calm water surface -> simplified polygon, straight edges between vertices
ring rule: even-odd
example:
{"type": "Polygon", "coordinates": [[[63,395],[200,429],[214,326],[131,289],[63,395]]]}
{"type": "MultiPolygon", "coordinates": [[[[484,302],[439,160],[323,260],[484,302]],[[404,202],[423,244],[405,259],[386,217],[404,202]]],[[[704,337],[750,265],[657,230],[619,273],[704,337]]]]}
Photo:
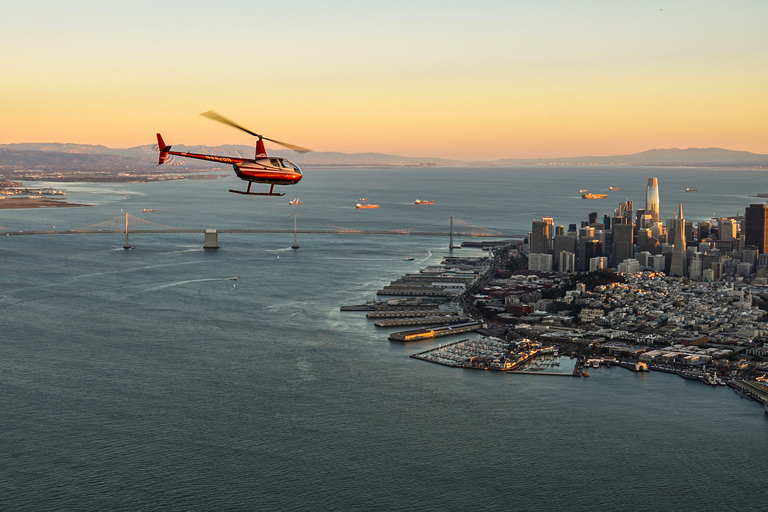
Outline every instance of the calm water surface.
{"type": "MultiPolygon", "coordinates": [[[[293,235],[219,235],[219,251],[203,251],[201,234],[132,234],[135,251],[124,251],[122,235],[69,235],[0,237],[0,408],[0,508],[7,510],[247,509],[252,510],[483,510],[487,509],[594,510],[767,510],[765,475],[768,468],[768,415],[727,388],[713,388],[665,374],[638,375],[620,368],[595,370],[587,380],[450,369],[408,358],[432,344],[394,345],[360,313],[339,313],[339,305],[371,300],[379,286],[447,256],[447,238],[299,235],[300,251],[290,251],[293,235]]],[[[642,208],[647,177],[659,176],[662,217],[671,216],[680,200],[688,219],[735,214],[768,189],[766,174],[751,171],[606,169],[400,170],[313,170],[283,198],[247,198],[225,192],[242,185],[235,179],[148,184],[61,184],[71,201],[96,205],[91,208],[0,210],[0,225],[13,229],[73,229],[129,213],[163,225],[204,228],[288,227],[299,212],[299,224],[392,229],[442,222],[450,215],[478,226],[524,234],[534,219],[552,215],[556,224],[578,223],[591,210],[609,214],[627,196],[642,208]],[[609,186],[624,188],[603,201],[581,201],[578,189],[603,192],[609,186]],[[360,196],[382,205],[379,210],[354,210],[360,196]],[[435,199],[436,205],[415,207],[414,199],[435,199]],[[300,195],[302,207],[288,207],[287,200],[300,195]]]]}

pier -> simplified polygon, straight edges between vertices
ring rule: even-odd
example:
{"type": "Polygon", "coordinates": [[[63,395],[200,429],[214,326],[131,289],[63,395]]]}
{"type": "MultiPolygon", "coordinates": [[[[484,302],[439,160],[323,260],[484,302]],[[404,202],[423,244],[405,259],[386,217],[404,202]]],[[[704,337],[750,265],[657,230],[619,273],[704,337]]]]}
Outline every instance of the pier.
{"type": "Polygon", "coordinates": [[[477,321],[473,321],[450,326],[418,329],[393,333],[389,337],[390,341],[408,342],[419,341],[440,337],[464,333],[473,331],[477,329],[487,328],[486,324],[477,321]]]}

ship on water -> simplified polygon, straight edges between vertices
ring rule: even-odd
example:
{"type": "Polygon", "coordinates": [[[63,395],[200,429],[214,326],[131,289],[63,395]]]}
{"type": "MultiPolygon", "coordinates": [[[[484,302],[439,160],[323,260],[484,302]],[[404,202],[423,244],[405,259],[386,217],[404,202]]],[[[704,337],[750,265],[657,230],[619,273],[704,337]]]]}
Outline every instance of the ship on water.
{"type": "Polygon", "coordinates": [[[620,191],[623,189],[620,187],[609,187],[608,190],[611,191],[620,191]]]}
{"type": "Polygon", "coordinates": [[[697,189],[687,188],[686,187],[685,192],[698,192],[698,190],[697,189]]]}
{"type": "Polygon", "coordinates": [[[588,190],[586,189],[581,189],[580,188],[579,193],[582,194],[588,193],[588,190]]]}
{"type": "Polygon", "coordinates": [[[379,205],[377,204],[363,204],[359,202],[356,204],[356,208],[359,209],[364,209],[379,208],[379,205]]]}
{"type": "Polygon", "coordinates": [[[429,204],[433,204],[436,203],[432,200],[423,200],[417,199],[413,202],[417,205],[429,204]]]}
{"type": "Polygon", "coordinates": [[[301,198],[296,198],[288,202],[289,205],[299,205],[303,204],[300,199],[301,198]]]}
{"type": "Polygon", "coordinates": [[[586,193],[581,195],[582,199],[604,199],[608,197],[608,195],[606,194],[590,193],[586,193]]]}

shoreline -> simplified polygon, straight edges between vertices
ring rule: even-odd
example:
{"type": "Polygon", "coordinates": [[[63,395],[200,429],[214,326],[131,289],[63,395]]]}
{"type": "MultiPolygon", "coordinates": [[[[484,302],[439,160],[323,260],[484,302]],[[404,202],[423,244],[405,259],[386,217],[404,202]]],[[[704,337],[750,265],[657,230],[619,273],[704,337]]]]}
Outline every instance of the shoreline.
{"type": "Polygon", "coordinates": [[[66,200],[43,197],[38,198],[22,197],[16,197],[12,198],[0,199],[0,210],[7,209],[24,209],[47,208],[72,207],[91,207],[92,205],[69,203],[66,200]]]}

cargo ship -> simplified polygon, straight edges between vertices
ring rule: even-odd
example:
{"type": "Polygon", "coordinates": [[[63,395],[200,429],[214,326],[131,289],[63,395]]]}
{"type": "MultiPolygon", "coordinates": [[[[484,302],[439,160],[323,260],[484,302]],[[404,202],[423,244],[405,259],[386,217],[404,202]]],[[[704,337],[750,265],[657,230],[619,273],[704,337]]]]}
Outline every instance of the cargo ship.
{"type": "Polygon", "coordinates": [[[581,194],[588,193],[588,190],[586,189],[580,189],[579,192],[581,194]]]}
{"type": "Polygon", "coordinates": [[[588,193],[582,194],[582,199],[604,199],[608,197],[608,195],[606,194],[588,193]]]}
{"type": "Polygon", "coordinates": [[[428,204],[434,204],[434,201],[432,200],[423,200],[417,199],[413,202],[417,205],[428,204]]]}
{"type": "Polygon", "coordinates": [[[361,204],[359,201],[356,205],[356,208],[359,209],[364,209],[379,208],[379,205],[377,204],[361,204]]]}
{"type": "Polygon", "coordinates": [[[157,210],[153,208],[152,208],[145,208],[141,211],[146,212],[153,212],[157,210]]]}
{"type": "Polygon", "coordinates": [[[609,187],[608,190],[611,191],[620,191],[623,189],[620,187],[609,187]]]}
{"type": "Polygon", "coordinates": [[[697,189],[687,188],[686,187],[685,192],[698,192],[698,190],[697,189]]]}

